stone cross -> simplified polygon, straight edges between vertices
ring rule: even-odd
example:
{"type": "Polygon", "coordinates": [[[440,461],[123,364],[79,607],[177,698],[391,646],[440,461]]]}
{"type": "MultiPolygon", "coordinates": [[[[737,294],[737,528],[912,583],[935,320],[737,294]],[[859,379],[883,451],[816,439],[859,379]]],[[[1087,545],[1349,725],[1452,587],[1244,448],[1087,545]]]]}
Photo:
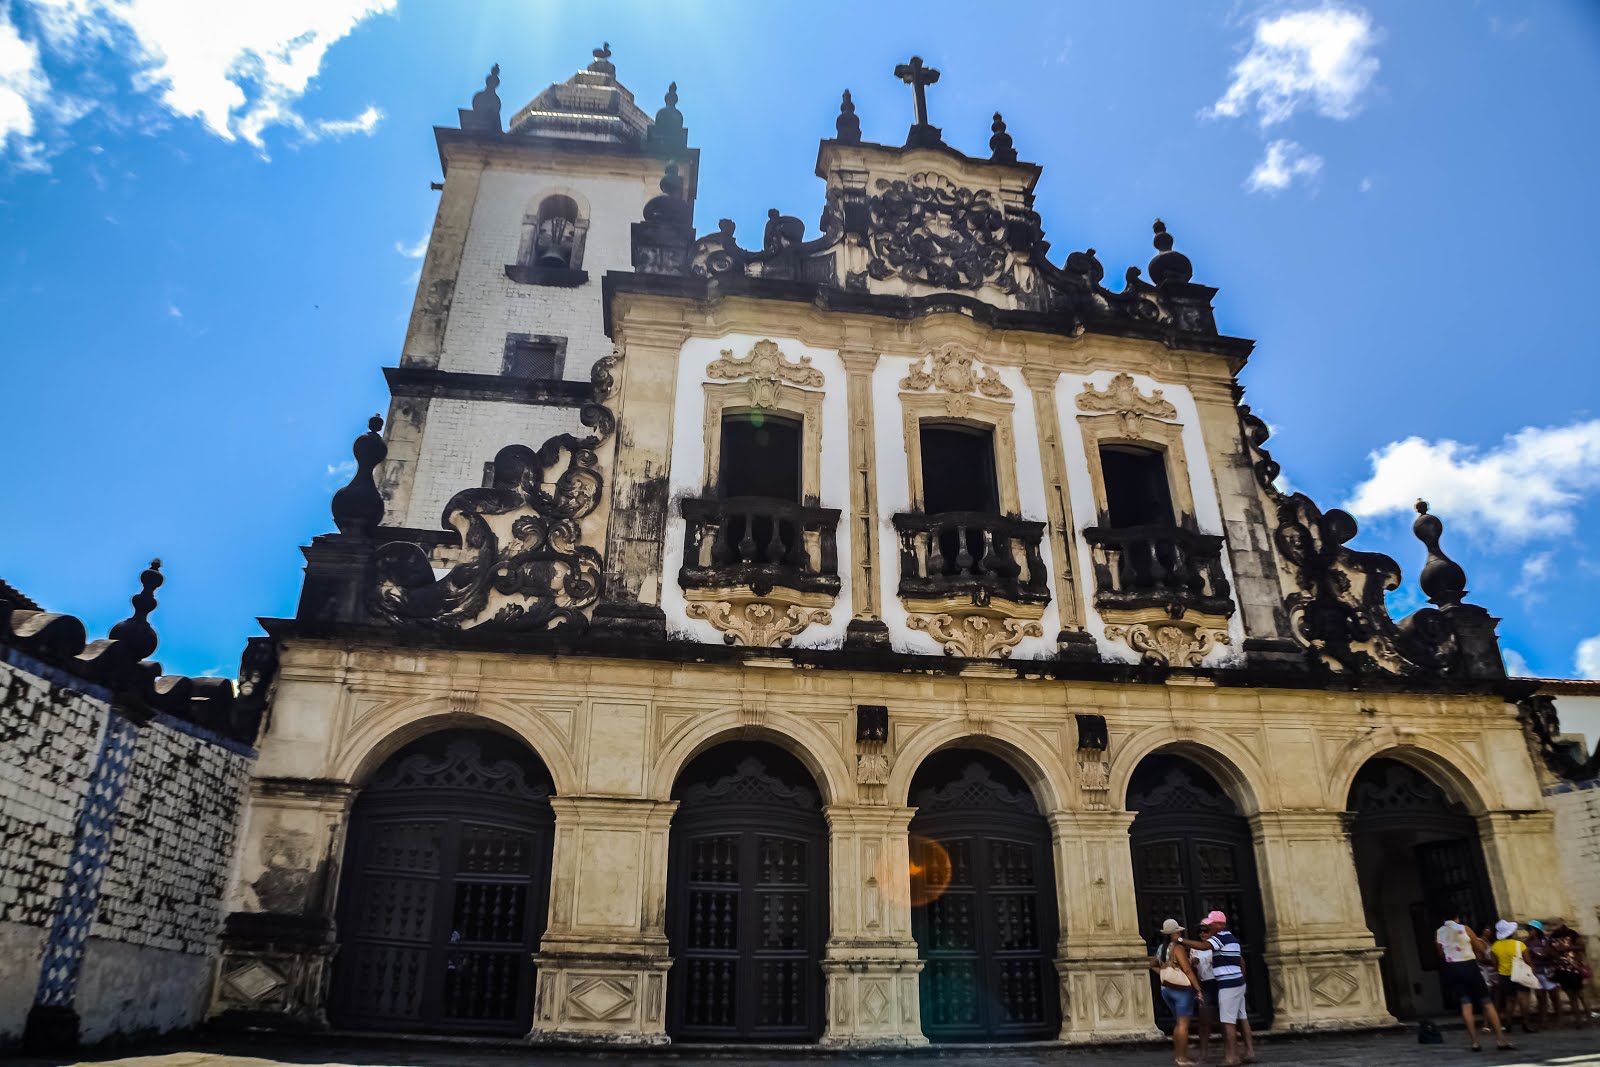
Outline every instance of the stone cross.
{"type": "Polygon", "coordinates": [[[909,63],[896,65],[895,76],[914,87],[916,126],[928,126],[928,117],[925,92],[925,87],[938,81],[940,73],[937,69],[926,67],[920,56],[913,56],[909,63]]]}

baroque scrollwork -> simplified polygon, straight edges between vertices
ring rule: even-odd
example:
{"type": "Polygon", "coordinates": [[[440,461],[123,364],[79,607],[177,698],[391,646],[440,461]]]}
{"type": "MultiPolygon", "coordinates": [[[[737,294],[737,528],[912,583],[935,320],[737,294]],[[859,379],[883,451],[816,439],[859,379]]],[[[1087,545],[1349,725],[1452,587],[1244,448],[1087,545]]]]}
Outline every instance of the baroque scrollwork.
{"type": "Polygon", "coordinates": [[[940,644],[947,655],[966,658],[1009,658],[1015,648],[1024,638],[1044,636],[1042,626],[1036,621],[971,614],[956,616],[946,613],[932,614],[911,614],[906,617],[909,628],[926,632],[940,644]]]}
{"type": "Polygon", "coordinates": [[[813,367],[809,355],[790,360],[773,340],[764,339],[757,342],[744,357],[736,356],[730,348],[722,350],[720,357],[708,365],[706,372],[708,378],[727,381],[748,380],[752,406],[763,408],[773,407],[777,402],[779,385],[785,382],[803,387],[820,388],[824,385],[824,377],[820,370],[813,367]]]}
{"type": "Polygon", "coordinates": [[[1013,256],[1026,261],[1030,243],[1013,239],[1037,231],[1037,216],[1031,214],[1022,227],[1011,224],[993,192],[960,186],[940,174],[922,171],[904,180],[879,179],[868,203],[872,232],[868,274],[878,281],[894,277],[939,288],[973,290],[992,285],[1009,294],[1021,291],[1013,266],[1013,256]]]}
{"type": "Polygon", "coordinates": [[[377,580],[374,611],[392,623],[431,628],[523,631],[582,630],[588,626],[587,611],[598,601],[603,564],[599,550],[584,543],[583,521],[600,506],[604,484],[596,448],[615,432],[615,416],[603,402],[616,389],[614,374],[620,352],[596,362],[591,374],[594,399],[580,410],[580,421],[593,432],[586,437],[558,434],[536,450],[520,444],[503,447],[493,460],[490,486],[459,491],[447,504],[441,524],[461,537],[461,561],[436,581],[424,549],[408,541],[382,545],[375,557],[377,580]]]}
{"type": "Polygon", "coordinates": [[[1143,662],[1160,666],[1197,667],[1217,647],[1231,644],[1231,638],[1225,630],[1191,624],[1186,620],[1180,622],[1147,622],[1108,625],[1105,630],[1108,639],[1124,641],[1132,650],[1140,654],[1143,662]]]}
{"type": "Polygon", "coordinates": [[[948,343],[938,347],[914,364],[908,374],[899,383],[900,388],[910,391],[936,390],[955,395],[964,395],[973,393],[997,399],[1010,399],[1013,394],[991,367],[977,367],[977,356],[960,344],[948,343]]]}
{"type": "Polygon", "coordinates": [[[829,609],[777,604],[757,600],[740,603],[725,601],[689,603],[686,607],[688,617],[707,621],[722,634],[724,643],[749,647],[788,647],[795,636],[812,624],[827,625],[833,620],[829,609]]]}
{"type": "Polygon", "coordinates": [[[1111,413],[1118,416],[1126,433],[1136,434],[1140,423],[1145,418],[1174,421],[1178,416],[1175,406],[1164,398],[1163,390],[1155,388],[1148,397],[1140,392],[1131,375],[1119,372],[1104,390],[1098,389],[1090,382],[1085,380],[1083,392],[1078,395],[1076,403],[1079,410],[1094,413],[1111,413]]]}

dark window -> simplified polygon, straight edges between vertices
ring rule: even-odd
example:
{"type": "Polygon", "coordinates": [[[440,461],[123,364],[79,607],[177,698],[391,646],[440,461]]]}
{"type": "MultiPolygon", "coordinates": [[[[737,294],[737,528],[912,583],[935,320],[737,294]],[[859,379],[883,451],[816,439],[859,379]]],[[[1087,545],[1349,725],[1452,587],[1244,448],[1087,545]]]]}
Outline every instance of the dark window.
{"type": "Polygon", "coordinates": [[[1164,457],[1159,451],[1122,445],[1105,445],[1099,450],[1108,506],[1107,524],[1112,528],[1150,526],[1173,526],[1175,517],[1164,457]]]}
{"type": "Polygon", "coordinates": [[[528,379],[561,379],[564,367],[564,345],[556,339],[515,336],[507,339],[503,371],[506,376],[528,379]]]}
{"type": "Polygon", "coordinates": [[[920,439],[924,512],[928,514],[959,512],[999,513],[999,506],[992,432],[986,428],[974,428],[957,425],[924,423],[920,430],[920,439]]]}
{"type": "Polygon", "coordinates": [[[719,495],[725,498],[758,497],[801,502],[801,422],[758,411],[724,415],[721,424],[719,495]]]}

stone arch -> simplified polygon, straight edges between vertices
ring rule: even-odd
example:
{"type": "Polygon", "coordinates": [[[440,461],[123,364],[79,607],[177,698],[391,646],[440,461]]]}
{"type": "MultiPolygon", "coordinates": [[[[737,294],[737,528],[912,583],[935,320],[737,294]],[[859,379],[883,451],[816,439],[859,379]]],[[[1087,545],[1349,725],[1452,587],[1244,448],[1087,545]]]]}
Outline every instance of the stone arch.
{"type": "Polygon", "coordinates": [[[590,204],[587,197],[577,189],[562,184],[542,187],[532,194],[526,203],[522,218],[518,262],[533,268],[550,267],[577,270],[582,268],[587,235],[592,219],[590,204]],[[559,231],[541,230],[550,220],[564,220],[565,224],[559,231]],[[559,249],[555,259],[546,262],[542,254],[551,252],[552,248],[559,249]]]}
{"type": "Polygon", "coordinates": [[[1161,751],[1191,760],[1212,775],[1227,793],[1243,816],[1250,817],[1262,811],[1264,791],[1258,784],[1267,782],[1266,773],[1255,758],[1235,740],[1220,732],[1204,728],[1188,727],[1182,729],[1170,725],[1150,728],[1131,737],[1114,752],[1110,780],[1110,794],[1119,808],[1125,808],[1129,785],[1134,771],[1145,758],[1161,751]]]}
{"type": "Polygon", "coordinates": [[[677,778],[695,757],[719,744],[741,740],[770,742],[796,757],[812,776],[821,792],[824,806],[853,802],[855,798],[854,773],[846,766],[837,746],[837,739],[805,719],[783,712],[767,712],[756,723],[741,709],[729,709],[703,718],[668,738],[650,772],[648,794],[651,799],[668,801],[677,778]]]}
{"type": "Polygon", "coordinates": [[[1433,781],[1473,816],[1481,815],[1490,809],[1490,799],[1478,783],[1488,783],[1493,779],[1479,762],[1464,750],[1443,738],[1384,727],[1348,742],[1335,759],[1328,781],[1327,805],[1333,810],[1344,810],[1355,778],[1368,761],[1377,757],[1390,758],[1411,766],[1433,781]]]}
{"type": "Polygon", "coordinates": [[[915,733],[906,747],[897,754],[886,787],[887,800],[890,805],[908,806],[911,783],[921,764],[933,753],[949,748],[966,747],[989,753],[1004,761],[1020,774],[1031,790],[1041,813],[1064,809],[1071,792],[1061,760],[1041,760],[1033,753],[1046,747],[1045,739],[1009,724],[994,721],[983,731],[974,730],[971,723],[960,719],[923,728],[915,733]]]}
{"type": "Polygon", "coordinates": [[[535,710],[491,700],[479,700],[473,713],[450,709],[447,697],[432,697],[397,706],[361,725],[346,738],[341,753],[331,761],[331,777],[359,787],[365,784],[390,756],[421,736],[447,729],[489,729],[514,738],[530,749],[550,773],[557,795],[569,795],[579,790],[578,775],[568,749],[568,739],[535,710]]]}

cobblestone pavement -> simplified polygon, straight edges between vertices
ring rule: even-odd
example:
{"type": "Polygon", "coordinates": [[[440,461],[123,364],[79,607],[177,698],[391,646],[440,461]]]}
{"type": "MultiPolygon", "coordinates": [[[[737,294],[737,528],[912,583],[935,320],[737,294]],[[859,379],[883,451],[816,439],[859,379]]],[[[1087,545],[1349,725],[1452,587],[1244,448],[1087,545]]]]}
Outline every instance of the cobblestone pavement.
{"type": "MultiPolygon", "coordinates": [[[[939,1049],[897,1054],[872,1053],[824,1054],[804,1049],[710,1050],[678,1048],[653,1051],[557,1052],[487,1043],[409,1042],[339,1038],[291,1039],[265,1036],[153,1046],[135,1054],[116,1054],[77,1063],[120,1067],[287,1067],[471,1067],[521,1064],[530,1067],[561,1067],[601,1063],[622,1067],[689,1067],[693,1065],[799,1067],[866,1062],[888,1064],[984,1064],[993,1067],[1163,1067],[1171,1063],[1170,1048],[1126,1047],[1103,1050],[1052,1047],[939,1049]]],[[[1445,1067],[1466,1064],[1506,1067],[1600,1067],[1600,1026],[1519,1036],[1517,1051],[1499,1053],[1489,1041],[1481,1054],[1471,1054],[1459,1026],[1444,1031],[1445,1045],[1420,1046],[1411,1032],[1341,1036],[1269,1038],[1258,1049],[1260,1063],[1313,1067],[1445,1067]]],[[[33,1059],[15,1061],[19,1067],[49,1067],[73,1061],[33,1059]]],[[[1221,1052],[1213,1048],[1210,1064],[1215,1067],[1221,1052]]]]}

